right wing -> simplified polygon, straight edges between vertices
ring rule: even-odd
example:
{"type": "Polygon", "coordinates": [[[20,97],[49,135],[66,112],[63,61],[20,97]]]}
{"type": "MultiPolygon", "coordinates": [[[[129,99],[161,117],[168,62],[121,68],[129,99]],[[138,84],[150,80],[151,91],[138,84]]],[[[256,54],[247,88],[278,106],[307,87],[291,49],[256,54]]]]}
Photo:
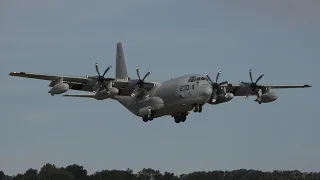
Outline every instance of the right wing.
{"type": "MultiPolygon", "coordinates": [[[[34,79],[51,81],[51,82],[48,87],[53,87],[55,83],[55,81],[57,81],[62,78],[63,78],[63,82],[69,84],[70,89],[74,90],[92,92],[94,91],[94,88],[97,82],[98,78],[97,76],[69,76],[53,75],[36,73],[18,72],[12,72],[8,75],[13,76],[34,79]]],[[[119,90],[119,95],[128,96],[130,96],[132,92],[135,87],[137,80],[132,80],[108,78],[104,78],[104,82],[107,84],[112,81],[113,87],[120,89],[119,90]]],[[[147,91],[151,90],[155,85],[155,83],[151,82],[145,82],[144,87],[147,91]]]]}
{"type": "MultiPolygon", "coordinates": [[[[97,76],[68,76],[52,75],[36,73],[16,72],[12,72],[8,75],[13,76],[27,78],[34,79],[51,81],[49,87],[53,87],[55,82],[62,78],[63,78],[63,82],[69,84],[70,89],[75,90],[92,92],[93,91],[97,81],[97,76]]],[[[106,84],[112,81],[116,79],[112,78],[105,78],[105,80],[104,80],[106,84]]]]}

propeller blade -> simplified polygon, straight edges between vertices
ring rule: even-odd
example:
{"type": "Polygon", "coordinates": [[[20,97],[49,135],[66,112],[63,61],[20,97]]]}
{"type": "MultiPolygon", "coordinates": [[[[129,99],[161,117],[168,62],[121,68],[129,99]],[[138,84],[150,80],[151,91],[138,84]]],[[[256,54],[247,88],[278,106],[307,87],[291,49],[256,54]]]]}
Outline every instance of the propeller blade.
{"type": "Polygon", "coordinates": [[[136,70],[137,75],[140,81],[141,77],[140,79],[139,67],[137,67],[136,70]]]}
{"type": "Polygon", "coordinates": [[[252,70],[250,68],[249,73],[249,74],[251,81],[252,83],[253,81],[252,74],[252,70]]]}
{"type": "Polygon", "coordinates": [[[209,76],[207,72],[205,75],[209,81],[213,84],[213,82],[209,76]]]}
{"type": "Polygon", "coordinates": [[[95,63],[95,67],[96,71],[97,72],[99,76],[101,76],[98,68],[98,63],[95,63]]]}
{"type": "Polygon", "coordinates": [[[265,74],[261,74],[258,79],[257,79],[255,83],[257,83],[264,75],[265,74]]]}
{"type": "Polygon", "coordinates": [[[144,81],[146,78],[148,76],[153,72],[149,71],[145,74],[145,75],[142,80],[144,81]]]}
{"type": "Polygon", "coordinates": [[[218,81],[218,79],[221,73],[221,71],[219,71],[216,76],[216,84],[218,81]]]}
{"type": "Polygon", "coordinates": [[[104,72],[102,76],[104,77],[107,72],[111,69],[111,66],[109,66],[104,72]]]}

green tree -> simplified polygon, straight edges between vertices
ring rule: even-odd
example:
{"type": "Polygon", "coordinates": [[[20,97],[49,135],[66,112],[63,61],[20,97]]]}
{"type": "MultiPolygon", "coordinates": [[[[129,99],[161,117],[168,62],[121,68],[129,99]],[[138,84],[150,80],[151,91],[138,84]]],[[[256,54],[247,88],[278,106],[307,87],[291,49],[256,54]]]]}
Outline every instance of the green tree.
{"type": "Polygon", "coordinates": [[[97,172],[90,176],[90,180],[132,180],[136,179],[136,177],[131,169],[127,169],[126,171],[120,170],[105,170],[98,172],[97,172]]]}
{"type": "Polygon", "coordinates": [[[311,173],[296,171],[282,171],[264,172],[256,170],[249,169],[249,170],[244,169],[240,169],[232,171],[201,171],[191,172],[187,174],[175,175],[174,173],[168,172],[161,174],[159,170],[149,168],[145,168],[135,174],[131,169],[123,170],[104,170],[95,173],[91,175],[88,175],[87,170],[82,167],[82,166],[75,164],[70,165],[66,167],[62,167],[58,168],[53,164],[46,163],[40,170],[38,174],[38,170],[30,168],[23,174],[19,173],[13,177],[5,176],[4,172],[0,170],[0,180],[71,180],[320,180],[320,173],[316,173],[312,172],[311,173]]]}
{"type": "Polygon", "coordinates": [[[38,170],[30,168],[30,169],[27,170],[22,176],[23,176],[23,180],[36,180],[40,179],[38,177],[38,170]]]}
{"type": "Polygon", "coordinates": [[[48,180],[46,179],[55,180],[72,180],[74,179],[73,174],[67,171],[63,168],[58,168],[53,164],[46,163],[41,169],[39,173],[39,179],[42,180],[48,180]]]}
{"type": "Polygon", "coordinates": [[[5,176],[4,172],[2,171],[0,171],[0,180],[4,180],[5,176]]]}
{"type": "Polygon", "coordinates": [[[72,164],[74,165],[70,165],[65,168],[65,170],[71,173],[76,180],[84,180],[88,179],[88,176],[86,168],[85,170],[84,167],[76,164],[72,164]]]}
{"type": "Polygon", "coordinates": [[[150,168],[146,168],[142,169],[142,170],[138,172],[137,177],[138,180],[162,180],[162,175],[159,170],[155,170],[150,168]]]}
{"type": "Polygon", "coordinates": [[[178,178],[174,173],[166,172],[165,172],[162,177],[163,180],[178,180],[178,178]]]}

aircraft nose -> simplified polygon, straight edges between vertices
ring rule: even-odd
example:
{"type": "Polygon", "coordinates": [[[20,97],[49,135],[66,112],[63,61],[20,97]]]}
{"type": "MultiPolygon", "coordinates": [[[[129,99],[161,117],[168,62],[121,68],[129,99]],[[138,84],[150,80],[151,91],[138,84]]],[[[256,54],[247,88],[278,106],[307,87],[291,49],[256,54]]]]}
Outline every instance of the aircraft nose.
{"type": "Polygon", "coordinates": [[[205,96],[211,96],[212,95],[212,91],[213,91],[211,87],[207,87],[203,89],[202,94],[205,96]]]}

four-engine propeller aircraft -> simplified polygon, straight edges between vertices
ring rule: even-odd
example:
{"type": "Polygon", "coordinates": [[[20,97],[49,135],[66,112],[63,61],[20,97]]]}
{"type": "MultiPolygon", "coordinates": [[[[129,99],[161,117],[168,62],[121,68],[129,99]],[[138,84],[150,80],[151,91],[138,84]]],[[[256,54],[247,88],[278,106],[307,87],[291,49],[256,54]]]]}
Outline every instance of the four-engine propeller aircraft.
{"type": "Polygon", "coordinates": [[[70,89],[74,90],[91,92],[94,94],[76,94],[70,95],[66,94],[63,96],[75,97],[93,98],[99,100],[108,99],[108,98],[116,100],[131,112],[136,115],[142,117],[144,122],[150,121],[155,118],[169,115],[173,116],[176,123],[184,122],[190,111],[198,112],[202,112],[203,105],[207,103],[212,104],[218,104],[230,101],[235,96],[257,96],[256,101],[260,103],[267,103],[277,100],[277,95],[270,89],[289,88],[299,88],[312,87],[309,85],[258,85],[257,83],[263,76],[262,74],[254,83],[250,69],[250,76],[251,82],[240,82],[240,84],[232,84],[227,81],[219,83],[218,80],[221,71],[218,72],[215,81],[212,81],[208,74],[189,74],[161,82],[151,81],[146,81],[146,79],[151,73],[149,70],[141,80],[139,68],[136,68],[138,79],[131,79],[128,75],[127,67],[121,42],[117,43],[116,60],[116,67],[115,78],[106,78],[104,77],[111,68],[110,65],[101,75],[97,64],[95,65],[98,76],[87,76],[83,77],[65,76],[41,74],[21,72],[11,72],[10,75],[15,76],[52,81],[49,85],[51,88],[49,92],[52,95],[64,93],[70,89]]]}

